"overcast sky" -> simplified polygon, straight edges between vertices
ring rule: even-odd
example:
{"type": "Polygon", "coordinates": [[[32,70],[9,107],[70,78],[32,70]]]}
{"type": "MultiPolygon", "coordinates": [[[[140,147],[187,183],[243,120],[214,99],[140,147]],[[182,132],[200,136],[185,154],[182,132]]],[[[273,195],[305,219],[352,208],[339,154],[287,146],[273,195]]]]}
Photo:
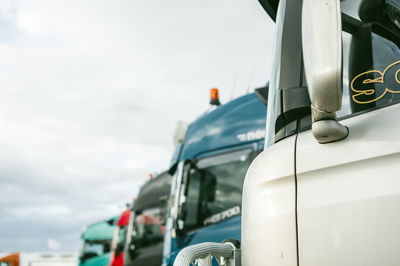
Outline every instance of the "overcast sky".
{"type": "Polygon", "coordinates": [[[271,66],[274,26],[256,0],[34,0],[0,0],[0,252],[46,250],[51,249],[78,250],[82,227],[100,219],[106,219],[120,212],[125,203],[132,199],[146,179],[147,173],[165,170],[173,153],[172,134],[177,120],[191,122],[208,108],[209,88],[219,87],[223,103],[267,82],[271,66]]]}

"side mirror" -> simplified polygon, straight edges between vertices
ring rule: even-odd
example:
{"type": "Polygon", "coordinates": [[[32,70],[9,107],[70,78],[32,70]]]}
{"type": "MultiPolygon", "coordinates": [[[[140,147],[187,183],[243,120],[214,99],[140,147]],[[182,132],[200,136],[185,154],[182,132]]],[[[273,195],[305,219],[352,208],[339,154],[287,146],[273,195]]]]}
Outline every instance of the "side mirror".
{"type": "Polygon", "coordinates": [[[345,138],[348,134],[348,129],[339,123],[336,118],[335,112],[341,109],[342,89],[342,34],[340,0],[303,0],[302,15],[302,42],[305,72],[307,81],[308,90],[311,102],[312,123],[312,131],[314,136],[319,143],[327,143],[337,141],[345,138]]]}

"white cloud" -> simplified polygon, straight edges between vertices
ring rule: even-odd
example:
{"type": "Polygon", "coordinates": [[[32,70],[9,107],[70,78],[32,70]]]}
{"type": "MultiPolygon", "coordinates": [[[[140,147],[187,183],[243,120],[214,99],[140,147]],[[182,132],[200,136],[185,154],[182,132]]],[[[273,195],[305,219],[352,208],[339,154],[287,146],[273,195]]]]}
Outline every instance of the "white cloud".
{"type": "Polygon", "coordinates": [[[10,209],[6,210],[7,211],[12,214],[20,218],[26,218],[30,216],[32,216],[44,218],[51,218],[60,215],[67,215],[71,213],[72,213],[71,209],[65,206],[61,205],[50,205],[46,206],[40,205],[42,206],[28,206],[14,207],[10,209]]]}
{"type": "Polygon", "coordinates": [[[1,1],[0,2],[0,17],[6,20],[9,20],[13,18],[15,13],[14,1],[10,0],[3,0],[1,1]]]}
{"type": "Polygon", "coordinates": [[[249,85],[253,88],[264,85],[268,78],[272,45],[272,24],[256,1],[226,0],[181,1],[81,0],[62,1],[48,0],[0,0],[0,29],[7,33],[0,38],[0,171],[0,216],[0,235],[7,240],[7,246],[0,244],[0,251],[10,249],[32,250],[36,248],[48,249],[47,240],[56,237],[64,249],[77,249],[81,227],[99,219],[106,219],[119,213],[125,204],[133,198],[149,172],[159,172],[166,169],[173,151],[172,140],[176,120],[190,122],[204,112],[208,105],[208,89],[219,86],[222,103],[230,100],[235,74],[237,79],[234,97],[243,94],[249,85]],[[253,67],[255,71],[253,81],[249,82],[253,67]]]}

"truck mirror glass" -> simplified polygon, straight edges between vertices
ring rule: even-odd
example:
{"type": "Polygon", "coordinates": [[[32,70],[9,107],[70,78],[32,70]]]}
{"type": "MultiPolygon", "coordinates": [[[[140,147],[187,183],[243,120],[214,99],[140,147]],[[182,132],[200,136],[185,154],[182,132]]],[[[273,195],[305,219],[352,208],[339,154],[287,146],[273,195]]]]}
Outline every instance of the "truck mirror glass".
{"type": "Polygon", "coordinates": [[[341,109],[342,89],[342,34],[340,0],[304,0],[302,11],[302,43],[303,49],[304,65],[311,105],[312,119],[312,133],[319,143],[327,143],[343,139],[348,135],[348,129],[337,122],[335,112],[341,109]]]}

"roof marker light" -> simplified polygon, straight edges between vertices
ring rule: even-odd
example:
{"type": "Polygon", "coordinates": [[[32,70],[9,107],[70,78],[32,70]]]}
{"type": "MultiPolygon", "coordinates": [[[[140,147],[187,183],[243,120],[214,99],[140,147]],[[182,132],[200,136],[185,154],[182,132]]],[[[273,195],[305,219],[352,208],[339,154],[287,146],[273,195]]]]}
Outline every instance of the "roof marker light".
{"type": "Polygon", "coordinates": [[[213,105],[219,106],[220,105],[219,96],[219,92],[217,88],[212,88],[210,91],[210,104],[213,105]]]}

